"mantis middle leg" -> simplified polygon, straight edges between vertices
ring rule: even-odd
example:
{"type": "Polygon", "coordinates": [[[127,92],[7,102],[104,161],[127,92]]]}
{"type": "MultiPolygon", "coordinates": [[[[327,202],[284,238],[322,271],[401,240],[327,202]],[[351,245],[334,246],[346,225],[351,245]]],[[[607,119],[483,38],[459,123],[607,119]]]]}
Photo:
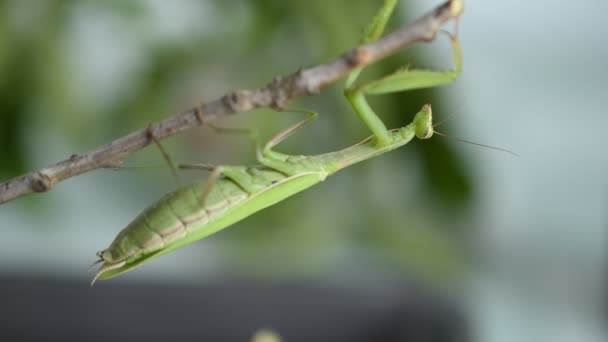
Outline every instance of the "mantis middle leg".
{"type": "MultiPolygon", "coordinates": [[[[275,170],[288,176],[298,172],[298,166],[291,163],[287,160],[290,156],[272,150],[273,147],[288,137],[300,128],[314,120],[318,115],[316,112],[302,109],[291,109],[283,111],[290,111],[307,114],[308,118],[298,122],[275,135],[262,146],[257,135],[254,131],[248,129],[232,128],[222,128],[215,126],[210,126],[215,130],[220,132],[238,134],[246,134],[255,146],[256,152],[256,158],[263,167],[267,167],[275,170]]],[[[200,200],[203,203],[218,179],[222,176],[230,179],[249,193],[253,193],[267,186],[266,184],[257,183],[253,181],[246,167],[238,166],[229,166],[225,165],[213,166],[203,164],[199,165],[179,165],[180,168],[194,168],[212,171],[204,187],[200,200]]]]}

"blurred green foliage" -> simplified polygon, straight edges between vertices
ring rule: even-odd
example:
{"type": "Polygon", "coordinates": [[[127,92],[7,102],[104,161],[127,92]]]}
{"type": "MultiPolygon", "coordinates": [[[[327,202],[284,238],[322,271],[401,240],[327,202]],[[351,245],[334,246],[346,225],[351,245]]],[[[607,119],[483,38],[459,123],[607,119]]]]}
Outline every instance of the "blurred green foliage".
{"type": "MultiPolygon", "coordinates": [[[[105,143],[174,112],[187,109],[199,101],[209,100],[233,88],[257,87],[278,76],[333,58],[356,44],[362,31],[377,9],[378,1],[285,1],[279,0],[180,2],[192,13],[172,24],[184,26],[180,34],[155,35],[163,30],[157,19],[164,17],[144,1],[80,1],[50,0],[42,2],[3,0],[0,6],[0,177],[5,179],[105,143]],[[114,75],[110,87],[97,81],[106,71],[85,68],[103,64],[111,53],[129,60],[125,72],[114,75]],[[39,151],[49,148],[61,154],[46,154],[39,151]],[[87,41],[87,50],[79,44],[87,41]]],[[[235,263],[250,271],[268,270],[268,264],[288,255],[292,264],[302,261],[303,269],[319,267],[338,257],[349,257],[352,252],[338,253],[342,245],[349,244],[374,258],[438,278],[459,273],[464,259],[455,229],[464,226],[474,184],[465,161],[455,152],[451,141],[435,137],[429,141],[413,143],[402,149],[344,172],[315,189],[237,225],[248,229],[229,229],[218,238],[233,242],[235,263]]],[[[291,153],[320,153],[351,145],[368,134],[341,96],[341,84],[335,84],[316,97],[302,100],[300,104],[321,111],[321,118],[282,146],[291,153]]],[[[205,162],[251,163],[251,147],[239,142],[231,143],[202,129],[168,145],[177,156],[205,162]]],[[[450,108],[433,89],[372,98],[371,102],[391,128],[409,122],[424,103],[433,103],[434,108],[450,108]]],[[[295,116],[258,111],[227,120],[229,125],[254,127],[268,135],[293,122],[295,116]]],[[[397,55],[365,72],[363,77],[377,77],[391,72],[403,64],[426,66],[423,55],[397,55]]],[[[391,30],[404,23],[404,0],[386,30],[391,30]]],[[[160,161],[157,151],[148,151],[149,160],[160,161]]],[[[451,67],[451,56],[442,56],[444,68],[451,67]]],[[[448,44],[440,39],[436,44],[448,44]]]]}

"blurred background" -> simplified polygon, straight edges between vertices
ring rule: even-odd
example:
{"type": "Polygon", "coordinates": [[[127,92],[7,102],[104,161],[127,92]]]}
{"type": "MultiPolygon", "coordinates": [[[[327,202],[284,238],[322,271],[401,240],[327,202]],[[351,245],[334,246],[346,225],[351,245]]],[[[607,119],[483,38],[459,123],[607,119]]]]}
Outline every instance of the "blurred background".
{"type": "MultiPolygon", "coordinates": [[[[339,335],[351,340],[606,341],[608,279],[606,222],[608,159],[601,151],[608,121],[604,106],[608,68],[607,27],[603,23],[608,3],[601,0],[557,3],[553,1],[467,1],[459,30],[464,57],[464,73],[454,84],[440,88],[371,98],[370,102],[389,127],[402,127],[424,103],[432,102],[436,120],[451,119],[437,129],[448,135],[511,150],[520,157],[443,138],[412,142],[401,149],[344,170],[323,183],[240,222],[230,228],[112,280],[88,288],[92,273],[86,270],[121,229],[144,208],[176,186],[158,151],[151,147],[133,156],[127,164],[160,167],[94,171],[59,184],[49,193],[28,196],[0,206],[0,302],[0,335],[16,341],[37,339],[30,331],[46,331],[38,314],[60,312],[56,326],[70,326],[61,316],[112,320],[113,300],[139,308],[131,327],[100,329],[99,324],[81,326],[84,336],[102,331],[126,338],[140,324],[150,330],[144,318],[162,302],[187,315],[196,312],[210,325],[204,309],[219,308],[224,325],[214,325],[215,340],[242,340],[264,325],[272,326],[289,341],[336,340],[339,335]],[[405,322],[422,337],[398,340],[397,335],[356,332],[380,317],[392,322],[371,325],[397,332],[405,322]],[[240,322],[250,328],[249,335],[238,335],[240,322]],[[342,323],[345,331],[332,333],[342,323]],[[312,316],[319,321],[303,325],[312,316]]],[[[257,88],[277,76],[329,60],[354,46],[381,0],[337,1],[166,1],[4,0],[0,2],[0,182],[108,142],[203,101],[215,99],[233,88],[257,88]]],[[[293,104],[321,112],[318,119],[276,149],[292,154],[318,154],[347,147],[369,135],[342,97],[342,81],[293,104]]],[[[162,142],[176,161],[194,163],[253,164],[253,150],[246,140],[200,128],[162,142]]],[[[442,35],[431,44],[418,44],[365,71],[363,78],[380,77],[402,65],[446,69],[453,65],[448,40],[442,35]]],[[[259,110],[213,122],[220,126],[254,128],[267,138],[301,118],[296,114],[259,110]]],[[[389,31],[428,11],[440,1],[402,1],[388,27],[389,31]]],[[[182,178],[192,180],[207,176],[201,172],[183,171],[182,178]]]]}

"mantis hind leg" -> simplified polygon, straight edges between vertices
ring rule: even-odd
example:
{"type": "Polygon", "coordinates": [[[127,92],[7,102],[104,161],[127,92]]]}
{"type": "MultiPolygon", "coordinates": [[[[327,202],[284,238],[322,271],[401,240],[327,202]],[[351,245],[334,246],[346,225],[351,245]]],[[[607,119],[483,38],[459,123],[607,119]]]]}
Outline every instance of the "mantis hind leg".
{"type": "MultiPolygon", "coordinates": [[[[245,179],[240,174],[237,168],[226,166],[216,166],[208,164],[178,164],[173,161],[158,139],[155,136],[151,128],[148,124],[147,133],[149,137],[153,141],[160,151],[163,157],[169,166],[178,186],[181,187],[181,181],[177,172],[177,169],[194,169],[211,171],[211,175],[209,176],[206,188],[201,197],[205,198],[211,188],[221,173],[232,179],[248,191],[253,190],[248,185],[245,179]]],[[[222,133],[246,135],[252,143],[256,146],[256,150],[259,150],[259,140],[256,133],[252,130],[239,128],[226,128],[204,123],[218,133],[222,133]]]]}
{"type": "Polygon", "coordinates": [[[212,171],[206,182],[198,199],[201,205],[205,206],[205,202],[217,182],[222,176],[231,180],[237,185],[249,194],[251,194],[263,189],[267,184],[260,182],[256,182],[248,171],[248,167],[238,166],[227,166],[223,165],[213,166],[203,164],[199,165],[188,165],[188,168],[198,168],[212,171]]]}
{"type": "Polygon", "coordinates": [[[153,131],[151,124],[148,124],[146,131],[148,138],[152,140],[159,150],[170,169],[177,186],[177,187],[181,187],[181,180],[177,172],[178,167],[176,163],[174,163],[170,156],[156,137],[153,131]]]}

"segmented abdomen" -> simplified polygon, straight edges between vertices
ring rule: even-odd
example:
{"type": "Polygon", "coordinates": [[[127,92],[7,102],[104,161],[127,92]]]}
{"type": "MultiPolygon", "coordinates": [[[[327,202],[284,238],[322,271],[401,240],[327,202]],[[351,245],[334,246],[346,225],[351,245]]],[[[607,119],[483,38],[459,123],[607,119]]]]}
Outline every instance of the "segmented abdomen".
{"type": "MultiPolygon", "coordinates": [[[[216,181],[204,200],[202,198],[207,181],[201,181],[167,194],[157,202],[145,210],[119,233],[108,249],[111,259],[104,261],[116,262],[151,253],[162,249],[182,239],[200,227],[222,215],[226,209],[236,206],[252,194],[247,192],[232,180],[227,178],[221,178],[216,181]]],[[[282,174],[273,170],[254,168],[243,168],[251,183],[258,185],[263,189],[286,177],[282,174]]]]}

